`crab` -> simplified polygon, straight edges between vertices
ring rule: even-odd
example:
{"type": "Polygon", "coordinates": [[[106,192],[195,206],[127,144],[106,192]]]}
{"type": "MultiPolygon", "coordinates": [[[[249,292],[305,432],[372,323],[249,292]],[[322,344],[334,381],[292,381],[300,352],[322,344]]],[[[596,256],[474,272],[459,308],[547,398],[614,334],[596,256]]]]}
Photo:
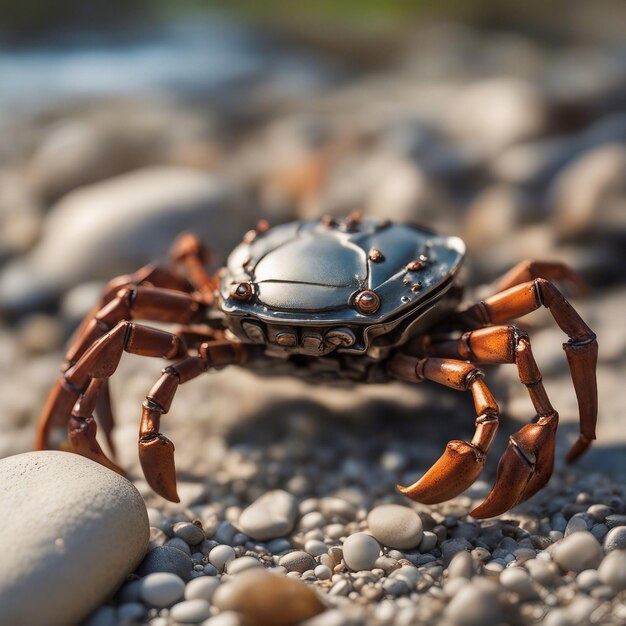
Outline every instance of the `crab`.
{"type": "Polygon", "coordinates": [[[261,221],[232,252],[225,267],[212,274],[206,270],[213,257],[195,236],[184,233],[174,244],[169,267],[153,264],[109,282],[101,299],[74,334],[61,375],[49,395],[38,425],[36,448],[50,448],[57,429],[67,433],[68,448],[118,472],[123,472],[105,453],[96,439],[96,415],[114,459],[113,424],[109,384],[124,352],[173,360],[145,397],[139,429],[139,457],[147,482],[157,494],[177,503],[174,445],[160,431],[161,416],[168,412],[178,386],[204,373],[236,364],[264,374],[295,374],[313,382],[379,383],[394,380],[420,383],[426,380],[471,393],[477,416],[471,441],[450,440],[441,456],[415,484],[397,487],[401,493],[418,502],[432,504],[451,499],[464,491],[478,478],[498,429],[500,410],[477,364],[515,364],[536,411],[536,418],[512,435],[499,463],[495,483],[485,500],[470,513],[475,519],[500,515],[544,488],[553,471],[558,414],[548,399],[527,333],[509,322],[545,306],[570,340],[563,344],[578,402],[580,434],[566,457],[570,463],[584,453],[594,439],[597,416],[597,337],[551,281],[565,281],[582,288],[584,281],[566,265],[556,262],[523,261],[498,281],[494,294],[474,304],[461,306],[462,288],[457,276],[466,251],[460,238],[440,235],[418,226],[351,215],[342,220],[328,217],[270,227],[261,221]],[[172,333],[136,322],[147,320],[181,325],[172,333]]]}

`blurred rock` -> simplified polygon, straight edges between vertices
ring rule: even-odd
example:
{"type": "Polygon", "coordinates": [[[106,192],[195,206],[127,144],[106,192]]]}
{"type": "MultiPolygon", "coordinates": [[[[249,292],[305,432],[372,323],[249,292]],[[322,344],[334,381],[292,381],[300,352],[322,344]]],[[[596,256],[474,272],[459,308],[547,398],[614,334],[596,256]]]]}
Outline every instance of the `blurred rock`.
{"type": "Polygon", "coordinates": [[[106,279],[131,271],[156,258],[165,258],[169,247],[178,233],[192,228],[220,256],[225,256],[254,220],[235,199],[233,192],[215,177],[190,169],[157,167],[140,170],[72,192],[55,205],[45,221],[42,239],[29,255],[10,264],[0,276],[0,308],[13,311],[30,308],[55,299],[62,291],[87,280],[106,279]]]}
{"type": "Polygon", "coordinates": [[[619,231],[626,236],[626,146],[621,144],[607,144],[586,153],[561,172],[554,182],[551,189],[553,218],[554,227],[560,236],[566,238],[577,238],[588,236],[591,232],[611,234],[619,231]]]}
{"type": "Polygon", "coordinates": [[[473,83],[466,87],[451,104],[445,120],[445,129],[449,135],[459,140],[479,144],[487,154],[495,154],[508,146],[537,135],[544,130],[546,123],[546,112],[540,93],[532,84],[518,79],[503,77],[473,83]]]}
{"type": "Polygon", "coordinates": [[[63,117],[46,127],[27,168],[27,178],[33,188],[45,203],[50,203],[76,188],[102,180],[142,166],[177,160],[205,164],[198,156],[191,157],[192,152],[198,153],[198,147],[207,133],[207,122],[190,114],[183,106],[177,109],[145,102],[129,102],[101,104],[81,111],[63,110],[63,117]]]}

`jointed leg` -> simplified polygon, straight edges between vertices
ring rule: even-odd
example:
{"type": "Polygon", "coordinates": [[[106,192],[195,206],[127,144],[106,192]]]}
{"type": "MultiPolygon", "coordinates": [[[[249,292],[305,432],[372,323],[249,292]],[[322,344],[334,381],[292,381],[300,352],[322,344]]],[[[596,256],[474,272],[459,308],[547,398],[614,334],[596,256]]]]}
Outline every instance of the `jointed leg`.
{"type": "Polygon", "coordinates": [[[538,278],[561,281],[570,284],[579,291],[583,292],[588,289],[588,284],[581,276],[567,265],[560,262],[555,262],[531,260],[526,260],[521,262],[504,275],[496,284],[496,292],[504,291],[512,287],[538,278]]]}
{"type": "Polygon", "coordinates": [[[443,502],[461,493],[474,482],[482,470],[486,459],[486,455],[494,439],[499,423],[499,407],[482,379],[483,373],[477,367],[467,362],[451,359],[430,357],[422,358],[406,355],[401,353],[394,356],[389,362],[388,371],[394,377],[411,382],[421,382],[426,379],[460,390],[471,391],[477,415],[475,434],[470,442],[455,440],[448,443],[445,452],[420,480],[409,487],[397,486],[401,492],[414,500],[429,504],[443,502]]]}
{"type": "Polygon", "coordinates": [[[431,344],[429,352],[439,355],[456,357],[479,363],[516,363],[520,380],[526,386],[538,417],[537,421],[524,427],[511,437],[509,445],[500,462],[495,485],[485,502],[471,512],[474,517],[489,517],[500,514],[532,496],[546,484],[551,477],[554,461],[555,439],[558,415],[551,405],[542,382],[542,378],[532,353],[528,336],[514,326],[493,326],[465,333],[461,339],[431,344]]]}
{"type": "Polygon", "coordinates": [[[545,279],[539,278],[512,287],[505,291],[494,295],[484,300],[460,313],[460,317],[466,321],[470,327],[475,327],[506,322],[527,314],[543,306],[549,309],[558,325],[569,336],[569,341],[563,344],[578,402],[581,428],[581,434],[567,456],[568,462],[572,462],[586,451],[595,437],[595,429],[597,418],[597,395],[596,368],[598,347],[596,336],[554,285],[545,279]]]}
{"type": "MultiPolygon", "coordinates": [[[[144,286],[127,286],[117,291],[115,296],[91,318],[70,347],[66,355],[66,363],[63,369],[64,373],[59,379],[51,392],[39,422],[36,443],[36,449],[44,449],[50,446],[50,434],[52,429],[65,424],[72,406],[81,390],[69,386],[67,374],[87,353],[97,342],[109,333],[122,321],[132,319],[149,317],[155,321],[170,322],[192,322],[202,318],[204,311],[204,305],[191,295],[169,289],[144,286]]],[[[99,417],[104,418],[105,432],[109,432],[112,427],[112,414],[109,403],[105,399],[97,405],[99,417]]],[[[109,394],[106,382],[102,389],[102,393],[109,394]]]]}
{"type": "Polygon", "coordinates": [[[170,440],[160,433],[160,417],[169,411],[171,403],[179,385],[196,377],[211,368],[217,368],[232,364],[242,363],[246,357],[243,346],[224,340],[218,340],[204,343],[200,349],[200,356],[187,358],[164,369],[161,377],[148,393],[144,402],[139,433],[139,457],[145,477],[155,492],[174,503],[179,501],[176,489],[176,483],[174,457],[174,446],[170,440]]]}

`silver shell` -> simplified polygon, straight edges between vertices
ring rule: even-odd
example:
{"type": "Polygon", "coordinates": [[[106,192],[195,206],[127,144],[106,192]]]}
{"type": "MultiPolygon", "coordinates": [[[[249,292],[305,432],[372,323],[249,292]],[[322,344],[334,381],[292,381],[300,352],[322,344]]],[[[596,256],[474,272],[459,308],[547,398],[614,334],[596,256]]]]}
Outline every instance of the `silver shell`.
{"type": "MultiPolygon", "coordinates": [[[[356,223],[349,221],[330,226],[320,221],[295,222],[277,226],[257,235],[252,242],[240,244],[230,255],[220,286],[221,308],[228,318],[245,318],[246,323],[256,319],[266,324],[284,326],[284,332],[303,326],[360,328],[362,336],[381,334],[390,321],[411,316],[414,311],[428,309],[447,290],[463,259],[466,247],[460,238],[437,235],[415,226],[370,219],[364,219],[356,223]],[[374,314],[364,314],[355,306],[354,297],[362,290],[372,290],[380,297],[380,307],[374,314]],[[232,286],[242,282],[251,283],[254,295],[247,302],[231,297],[232,286]],[[408,266],[422,257],[422,268],[411,271],[408,266]],[[381,251],[383,257],[372,255],[371,250],[381,251]]],[[[289,335],[281,335],[285,345],[290,341],[289,335]]]]}

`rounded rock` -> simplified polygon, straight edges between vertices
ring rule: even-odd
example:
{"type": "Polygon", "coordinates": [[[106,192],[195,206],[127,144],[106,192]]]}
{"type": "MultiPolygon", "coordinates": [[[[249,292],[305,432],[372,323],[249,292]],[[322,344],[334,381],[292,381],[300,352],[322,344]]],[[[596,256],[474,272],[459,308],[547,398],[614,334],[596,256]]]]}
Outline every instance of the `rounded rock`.
{"type": "Polygon", "coordinates": [[[384,504],[373,509],[368,515],[367,520],[368,526],[374,537],[385,546],[400,549],[412,549],[419,545],[423,537],[423,529],[421,519],[413,509],[404,506],[393,504],[384,504]]]}
{"type": "Polygon", "coordinates": [[[178,522],[173,527],[173,531],[175,535],[185,541],[189,545],[197,545],[201,543],[205,540],[205,534],[201,527],[190,522],[178,522]]]}
{"type": "Polygon", "coordinates": [[[161,572],[165,572],[175,574],[184,580],[189,580],[193,564],[189,555],[173,546],[166,545],[153,548],[142,562],[137,570],[138,576],[146,576],[152,573],[161,572]]]}
{"type": "Polygon", "coordinates": [[[203,576],[193,579],[186,585],[184,595],[185,600],[191,600],[202,599],[210,603],[216,590],[220,585],[220,581],[218,578],[210,576],[203,576]]]}
{"type": "Polygon", "coordinates": [[[451,600],[445,611],[445,615],[453,626],[482,626],[499,623],[501,614],[501,608],[499,603],[497,586],[490,581],[480,579],[461,588],[451,600]]]}
{"type": "Polygon", "coordinates": [[[174,574],[168,573],[153,573],[141,580],[140,593],[141,599],[149,606],[157,608],[164,608],[172,605],[183,598],[185,587],[184,581],[179,577],[174,574]]]}
{"type": "Polygon", "coordinates": [[[234,575],[244,571],[248,569],[258,567],[262,567],[261,562],[257,559],[251,556],[244,556],[237,558],[230,561],[226,564],[226,573],[229,575],[234,575]]]}
{"type": "Polygon", "coordinates": [[[218,571],[222,571],[228,562],[236,558],[236,552],[231,546],[223,545],[223,544],[214,547],[209,553],[208,557],[209,561],[218,571]]]}
{"type": "Polygon", "coordinates": [[[293,529],[297,513],[297,503],[295,498],[287,492],[282,490],[276,490],[265,493],[243,511],[238,519],[238,526],[243,533],[256,540],[263,541],[285,536],[293,529]]]}
{"type": "Polygon", "coordinates": [[[626,550],[612,550],[603,560],[598,569],[598,575],[601,581],[611,587],[618,592],[626,589],[626,550]]]}
{"type": "Polygon", "coordinates": [[[5,512],[0,540],[0,603],[3,623],[54,626],[80,622],[110,596],[139,563],[147,550],[149,538],[149,524],[144,502],[135,487],[127,480],[114,472],[79,455],[55,451],[43,451],[17,455],[0,460],[0,510],[5,512]]]}
{"type": "Polygon", "coordinates": [[[343,543],[343,555],[346,565],[353,571],[367,570],[372,569],[380,553],[380,546],[377,540],[369,534],[363,533],[356,533],[349,536],[343,543]]]}
{"type": "Polygon", "coordinates": [[[223,611],[238,611],[248,626],[292,626],[323,612],[326,608],[316,593],[310,586],[298,580],[284,576],[272,574],[263,569],[256,568],[237,575],[228,583],[221,585],[214,598],[214,605],[223,611]]]}
{"type": "Polygon", "coordinates": [[[532,586],[532,581],[530,576],[526,570],[520,567],[509,567],[501,572],[499,580],[501,585],[509,591],[517,594],[522,599],[527,599],[536,595],[532,586]]]}
{"type": "Polygon", "coordinates": [[[626,550],[626,526],[617,526],[608,531],[604,539],[604,549],[606,553],[616,550],[626,550]]]}
{"type": "Polygon", "coordinates": [[[312,556],[303,551],[293,551],[286,554],[279,559],[279,566],[285,567],[288,572],[296,572],[303,573],[308,570],[315,568],[316,564],[312,556]]]}
{"type": "Polygon", "coordinates": [[[602,551],[600,545],[593,535],[587,531],[580,531],[573,533],[559,542],[554,546],[553,559],[563,570],[567,571],[580,572],[586,569],[595,568],[599,565],[602,557],[602,551]]]}
{"type": "Polygon", "coordinates": [[[210,605],[205,599],[188,600],[178,603],[171,607],[170,612],[170,617],[177,622],[186,624],[189,623],[194,624],[199,623],[209,618],[211,613],[210,609],[210,605]]]}

